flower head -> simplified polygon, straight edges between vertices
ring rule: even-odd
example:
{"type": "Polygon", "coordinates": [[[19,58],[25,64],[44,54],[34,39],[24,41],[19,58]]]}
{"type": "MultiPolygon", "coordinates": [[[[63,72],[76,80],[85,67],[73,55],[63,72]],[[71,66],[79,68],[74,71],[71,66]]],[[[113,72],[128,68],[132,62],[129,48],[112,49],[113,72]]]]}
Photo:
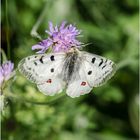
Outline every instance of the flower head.
{"type": "Polygon", "coordinates": [[[79,48],[82,43],[77,40],[76,38],[79,34],[80,36],[81,31],[79,31],[76,27],[71,24],[66,26],[66,22],[64,20],[64,23],[63,21],[59,27],[57,26],[54,27],[52,23],[53,22],[49,22],[49,30],[50,31],[46,30],[46,33],[48,33],[49,37],[36,45],[32,46],[32,50],[38,49],[39,51],[36,53],[45,53],[46,50],[50,47],[52,47],[53,52],[65,52],[69,50],[70,48],[74,46],[75,47],[79,48]]]}
{"type": "Polygon", "coordinates": [[[0,88],[2,86],[3,82],[9,80],[11,78],[14,67],[14,65],[15,64],[11,63],[11,61],[7,61],[3,64],[2,65],[1,67],[0,65],[0,88]]]}

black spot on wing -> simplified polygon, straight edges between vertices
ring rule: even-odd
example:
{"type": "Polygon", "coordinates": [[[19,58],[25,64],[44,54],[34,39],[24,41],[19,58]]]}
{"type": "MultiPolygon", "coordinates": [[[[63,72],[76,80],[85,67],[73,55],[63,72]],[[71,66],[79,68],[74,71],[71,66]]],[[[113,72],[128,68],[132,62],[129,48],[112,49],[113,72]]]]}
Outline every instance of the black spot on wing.
{"type": "Polygon", "coordinates": [[[90,71],[89,70],[88,75],[91,75],[92,73],[92,71],[90,71]]]}
{"type": "Polygon", "coordinates": [[[30,66],[29,68],[28,66],[28,70],[31,70],[30,66]]]}
{"type": "Polygon", "coordinates": [[[106,73],[104,74],[106,74],[110,71],[108,70],[104,72],[106,73]]]}
{"type": "Polygon", "coordinates": [[[106,66],[105,64],[102,68],[102,69],[106,67],[106,66]]]}
{"type": "Polygon", "coordinates": [[[91,59],[93,60],[90,62],[94,63],[96,59],[95,57],[91,59]]]}
{"type": "Polygon", "coordinates": [[[105,62],[106,64],[108,60],[106,58],[105,62]]]}
{"type": "Polygon", "coordinates": [[[103,63],[103,59],[101,59],[101,63],[100,61],[99,65],[100,67],[103,63]]]}
{"type": "Polygon", "coordinates": [[[56,60],[54,58],[54,56],[53,54],[50,58],[51,62],[52,61],[56,60]]]}
{"type": "Polygon", "coordinates": [[[37,65],[37,62],[34,62],[35,65],[37,65]]]}
{"type": "Polygon", "coordinates": [[[49,71],[54,72],[54,68],[50,68],[52,69],[49,71]]]}
{"type": "Polygon", "coordinates": [[[40,56],[42,57],[38,60],[42,63],[43,63],[43,57],[45,56],[40,56]]]}
{"type": "Polygon", "coordinates": [[[112,61],[111,60],[109,64],[112,65],[112,61]]]}

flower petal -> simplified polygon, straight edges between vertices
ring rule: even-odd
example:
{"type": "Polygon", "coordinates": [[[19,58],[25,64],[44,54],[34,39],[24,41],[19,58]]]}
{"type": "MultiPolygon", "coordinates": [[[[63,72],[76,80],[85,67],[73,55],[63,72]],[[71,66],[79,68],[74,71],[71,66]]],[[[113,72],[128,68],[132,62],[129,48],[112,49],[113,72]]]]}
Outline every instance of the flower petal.
{"type": "Polygon", "coordinates": [[[36,53],[45,53],[45,52],[49,47],[53,47],[53,51],[56,52],[63,52],[67,51],[72,47],[74,46],[78,48],[82,43],[77,40],[77,36],[82,32],[80,31],[76,28],[76,27],[71,24],[66,26],[66,21],[63,21],[60,26],[53,26],[52,22],[49,22],[49,31],[47,30],[44,32],[48,33],[49,37],[41,42],[40,42],[36,45],[32,46],[32,50],[34,50],[38,49],[39,51],[36,53]]]}
{"type": "Polygon", "coordinates": [[[0,67],[0,87],[1,87],[4,79],[3,70],[1,66],[0,67]]]}
{"type": "Polygon", "coordinates": [[[11,74],[14,68],[14,64],[12,63],[10,62],[12,61],[7,61],[3,64],[2,64],[0,72],[1,70],[5,81],[9,80],[11,78],[11,74]]]}
{"type": "Polygon", "coordinates": [[[60,26],[60,31],[63,30],[66,23],[66,21],[63,21],[60,26]]]}
{"type": "Polygon", "coordinates": [[[49,22],[49,26],[50,32],[52,32],[53,34],[54,30],[53,25],[51,21],[49,22]]]}

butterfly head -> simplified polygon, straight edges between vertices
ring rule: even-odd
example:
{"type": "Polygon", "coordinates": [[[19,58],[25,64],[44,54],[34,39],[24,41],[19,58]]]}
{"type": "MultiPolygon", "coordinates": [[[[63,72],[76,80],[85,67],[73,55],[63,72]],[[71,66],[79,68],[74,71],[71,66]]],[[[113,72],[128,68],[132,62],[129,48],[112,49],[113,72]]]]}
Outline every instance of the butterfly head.
{"type": "Polygon", "coordinates": [[[72,46],[67,53],[72,53],[79,54],[79,50],[76,48],[78,47],[72,46]]]}

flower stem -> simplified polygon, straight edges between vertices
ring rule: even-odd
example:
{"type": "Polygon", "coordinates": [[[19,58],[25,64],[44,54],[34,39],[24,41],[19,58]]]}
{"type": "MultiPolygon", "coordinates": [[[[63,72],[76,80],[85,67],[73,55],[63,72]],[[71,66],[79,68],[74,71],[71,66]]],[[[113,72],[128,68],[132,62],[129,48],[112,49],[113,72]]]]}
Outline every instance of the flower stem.
{"type": "Polygon", "coordinates": [[[67,97],[64,95],[60,96],[51,100],[47,102],[39,102],[33,101],[26,99],[25,98],[20,96],[14,95],[14,93],[10,93],[6,94],[3,94],[7,96],[6,97],[10,99],[14,99],[20,102],[24,102],[36,105],[52,105],[58,102],[59,100],[59,102],[65,98],[63,97],[67,97]]]}
{"type": "Polygon", "coordinates": [[[132,63],[136,61],[136,59],[132,58],[134,59],[125,59],[121,61],[117,64],[117,70],[129,65],[134,64],[132,63]]]}
{"type": "Polygon", "coordinates": [[[31,31],[31,36],[38,38],[40,40],[42,40],[41,36],[39,35],[37,31],[39,27],[43,21],[44,18],[46,14],[46,8],[47,10],[46,5],[48,4],[45,4],[44,8],[37,20],[37,21],[34,25],[31,31]]]}
{"type": "Polygon", "coordinates": [[[2,61],[0,62],[5,62],[7,59],[7,57],[3,49],[1,48],[0,52],[2,55],[1,59],[2,61]]]}
{"type": "Polygon", "coordinates": [[[10,58],[10,49],[9,36],[9,27],[8,14],[8,4],[7,0],[5,0],[5,11],[6,17],[5,15],[6,19],[6,28],[7,26],[6,34],[7,48],[7,54],[9,60],[10,58]]]}

